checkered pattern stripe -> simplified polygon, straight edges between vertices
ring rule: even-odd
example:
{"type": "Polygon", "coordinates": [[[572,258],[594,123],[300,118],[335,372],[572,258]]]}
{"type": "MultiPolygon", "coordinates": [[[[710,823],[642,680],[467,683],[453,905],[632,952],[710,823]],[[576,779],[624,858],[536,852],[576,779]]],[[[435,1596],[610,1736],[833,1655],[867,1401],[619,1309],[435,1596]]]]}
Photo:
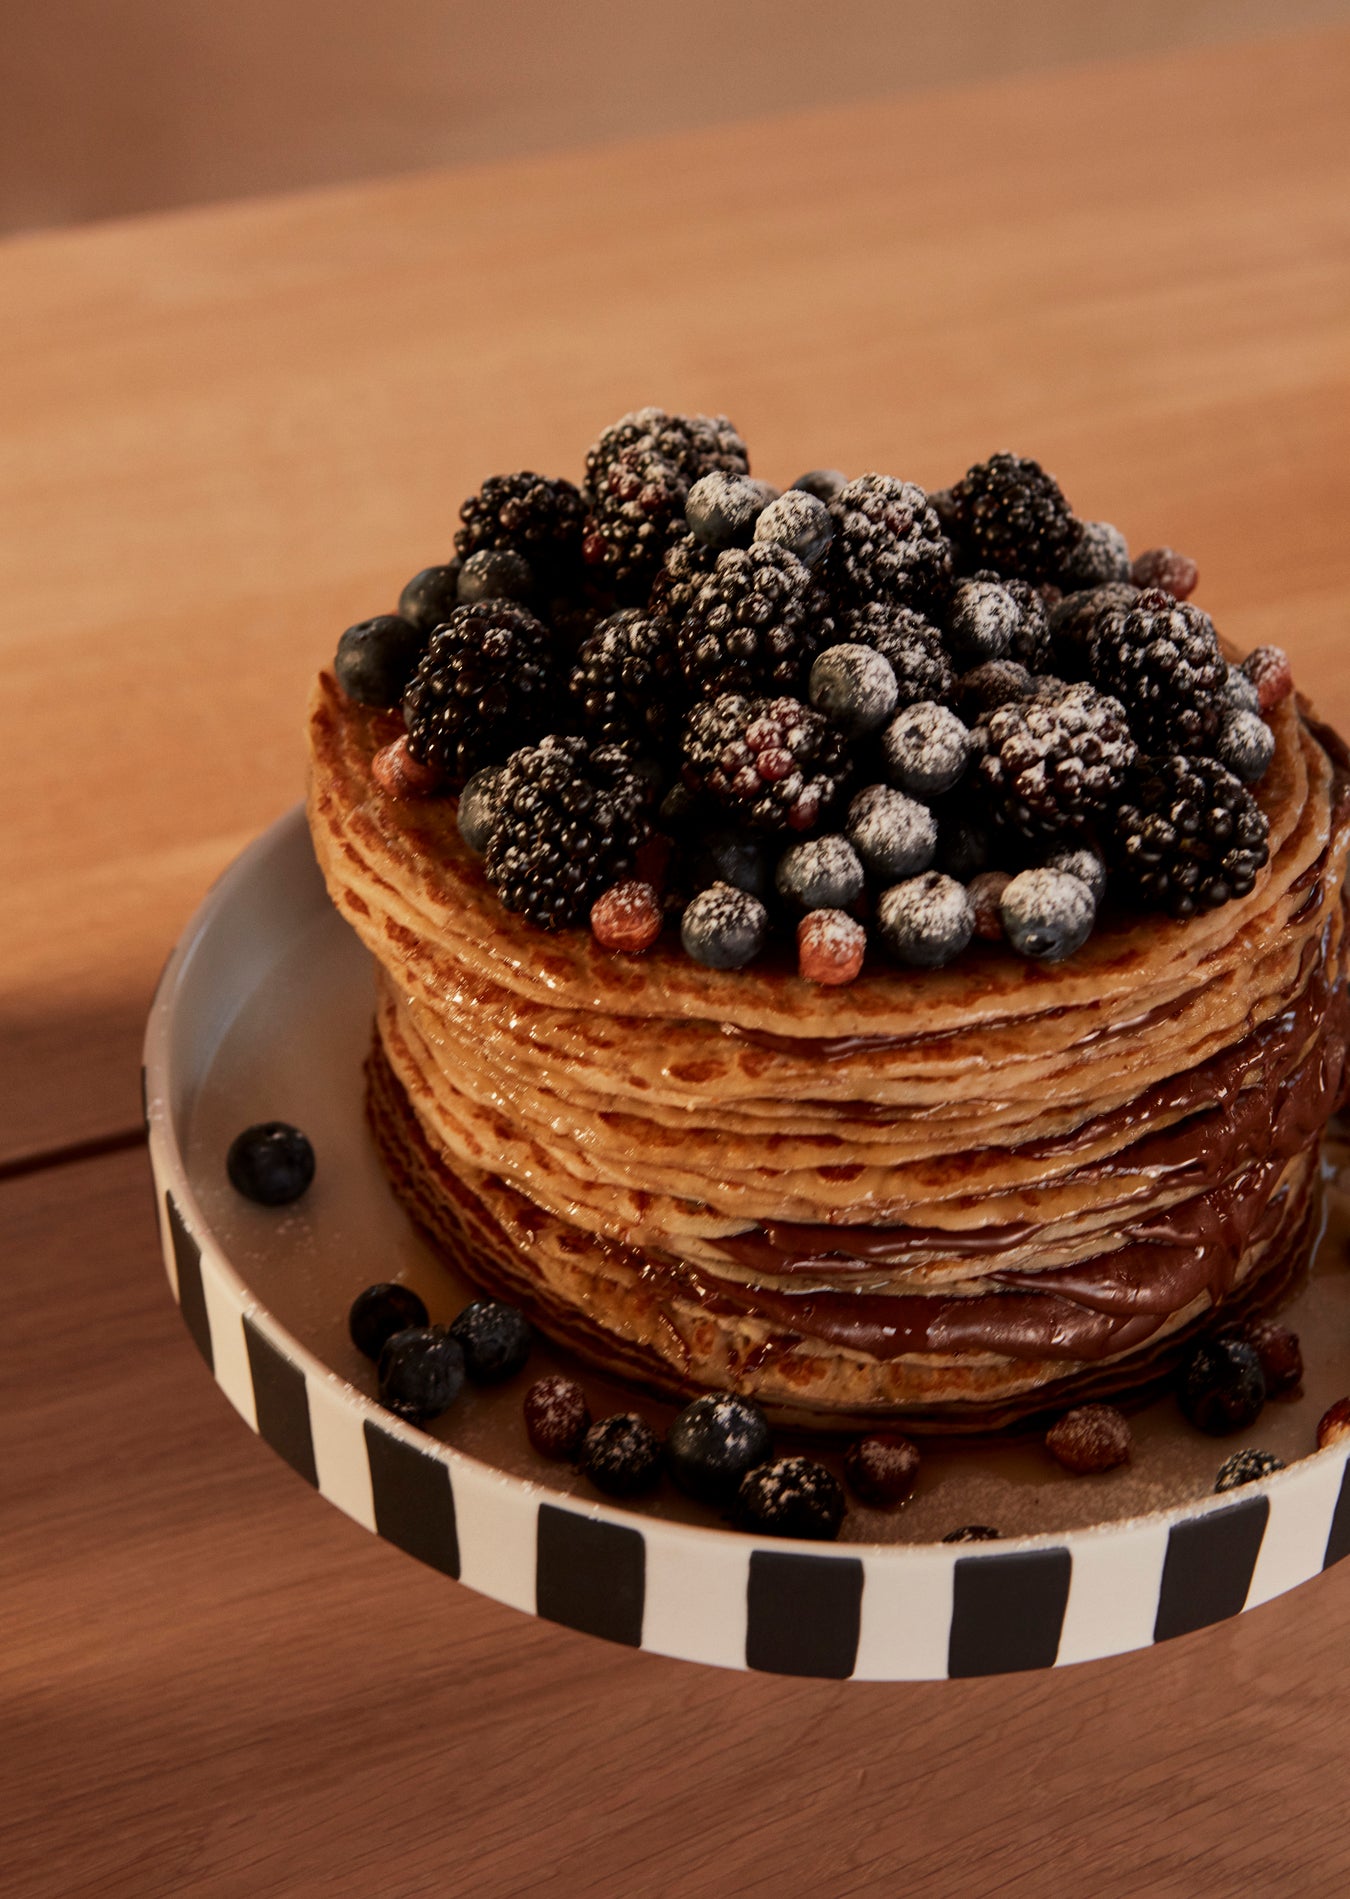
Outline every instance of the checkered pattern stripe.
{"type": "Polygon", "coordinates": [[[166,1261],[185,1324],[218,1384],[242,1416],[293,1469],[347,1515],[425,1563],[502,1602],[598,1637],[702,1663],[812,1677],[898,1680],[973,1676],[1056,1666],[1148,1646],[1220,1621],[1283,1592],[1350,1554],[1350,1477],[1344,1452],[1324,1452],[1237,1497],[1070,1536],[977,1546],[819,1546],[771,1543],[585,1505],[510,1479],[403,1424],[320,1366],[259,1308],[207,1236],[193,1232],[174,1193],[157,1131],[151,1128],[151,1148],[166,1261]]]}

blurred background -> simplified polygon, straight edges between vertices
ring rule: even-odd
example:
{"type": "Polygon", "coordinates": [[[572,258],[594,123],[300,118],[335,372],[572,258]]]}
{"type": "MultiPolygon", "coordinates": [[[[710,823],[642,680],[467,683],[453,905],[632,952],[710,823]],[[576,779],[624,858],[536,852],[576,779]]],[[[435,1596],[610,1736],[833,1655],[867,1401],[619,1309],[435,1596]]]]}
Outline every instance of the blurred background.
{"type": "Polygon", "coordinates": [[[834,7],[801,0],[684,0],[676,8],[612,0],[517,0],[507,5],[455,0],[10,0],[2,36],[8,56],[0,80],[0,231],[26,230],[601,142],[1037,69],[1228,41],[1350,19],[1347,0],[926,0],[844,0],[834,7]]]}

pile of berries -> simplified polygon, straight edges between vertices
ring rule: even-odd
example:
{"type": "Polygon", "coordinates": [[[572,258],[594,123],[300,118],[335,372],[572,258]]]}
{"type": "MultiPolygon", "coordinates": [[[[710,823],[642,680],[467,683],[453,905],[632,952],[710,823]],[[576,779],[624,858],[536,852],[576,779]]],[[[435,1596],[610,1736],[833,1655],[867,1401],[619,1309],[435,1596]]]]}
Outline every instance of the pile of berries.
{"type": "Polygon", "coordinates": [[[1253,793],[1275,753],[1268,716],[1292,687],[1287,658],[1272,647],[1230,666],[1209,617],[1192,603],[1195,563],[1168,548],[1131,555],[1115,526],[1078,519],[1053,477],[1032,460],[1000,452],[934,494],[893,476],[812,470],[783,492],[750,476],[746,445],[728,420],[645,408],[607,428],[585,456],[582,485],[525,472],[491,477],[461,508],[454,558],[409,580],[396,611],[347,629],[337,651],[336,678],[352,699],[403,711],[406,733],[376,756],[375,781],[391,797],[458,795],[460,829],[503,905],[544,930],[589,925],[599,945],[636,954],[674,928],[689,957],[718,970],[745,966],[777,939],[793,945],[800,975],[821,985],[853,981],[871,951],[917,968],[946,965],[978,940],[1050,963],[1072,955],[1090,936],[1104,902],[1188,918],[1250,893],[1268,854],[1268,822],[1253,793]]]}

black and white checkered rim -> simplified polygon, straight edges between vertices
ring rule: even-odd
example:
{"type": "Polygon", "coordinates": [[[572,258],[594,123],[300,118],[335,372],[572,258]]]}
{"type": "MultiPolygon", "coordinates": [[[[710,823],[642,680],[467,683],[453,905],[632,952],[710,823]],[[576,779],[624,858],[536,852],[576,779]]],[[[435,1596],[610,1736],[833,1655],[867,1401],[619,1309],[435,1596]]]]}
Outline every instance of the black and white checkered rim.
{"type": "Polygon", "coordinates": [[[165,968],[145,1039],[147,1123],[165,1261],[185,1323],[216,1381],[247,1424],[333,1505],[410,1554],[502,1603],[629,1646],[708,1664],[835,1679],[912,1680],[981,1675],[1062,1665],[1146,1647],[1209,1625],[1278,1596],[1350,1554],[1350,1473],[1344,1444],[1314,1454],[1241,1492],[1086,1530],[999,1540],[997,1545],[840,1545],[757,1539],[719,1528],[686,1525],[575,1499],[502,1472],[396,1419],[324,1365],[265,1311],[215,1244],[192,1191],[169,1106],[176,1098],[170,1064],[174,1007],[187,958],[275,833],[268,833],[216,884],[165,968]]]}

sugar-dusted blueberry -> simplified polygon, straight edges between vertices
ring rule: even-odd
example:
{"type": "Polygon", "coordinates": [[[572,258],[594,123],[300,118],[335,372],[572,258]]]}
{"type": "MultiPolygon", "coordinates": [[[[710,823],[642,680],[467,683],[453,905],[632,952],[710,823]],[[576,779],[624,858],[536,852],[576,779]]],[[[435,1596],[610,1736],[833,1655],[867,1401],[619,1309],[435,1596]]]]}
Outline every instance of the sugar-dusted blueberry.
{"type": "Polygon", "coordinates": [[[811,667],[809,686],[810,703],[849,737],[857,737],[880,727],[896,707],[899,691],[894,669],[880,651],[866,645],[844,643],[830,647],[818,655],[811,667]]]}
{"type": "Polygon", "coordinates": [[[685,518],[694,537],[705,545],[721,550],[748,543],[760,513],[778,493],[767,484],[745,476],[714,472],[702,477],[689,488],[685,504],[685,518]]]}
{"type": "Polygon", "coordinates": [[[483,1384],[503,1382],[516,1374],[527,1361],[532,1341],[531,1327],[523,1314],[515,1307],[501,1300],[483,1299],[471,1303],[460,1311],[448,1329],[463,1351],[465,1372],[474,1382],[483,1384]]]}
{"type": "Polygon", "coordinates": [[[989,1526],[974,1524],[959,1527],[945,1534],[941,1540],[945,1544],[958,1544],[1001,1540],[1001,1532],[989,1526]]]}
{"type": "Polygon", "coordinates": [[[973,724],[984,714],[1006,704],[1026,701],[1032,697],[1035,689],[1034,677],[1026,666],[1013,659],[988,660],[958,676],[953,693],[956,709],[968,724],[973,724]]]}
{"type": "Polygon", "coordinates": [[[1161,589],[1180,602],[1188,599],[1198,583],[1198,568],[1191,558],[1170,548],[1160,547],[1143,551],[1133,560],[1127,579],[1140,589],[1161,589]]]}
{"type": "Polygon", "coordinates": [[[753,960],[763,948],[769,927],[766,908],[757,898],[724,882],[716,882],[695,896],[686,907],[681,920],[681,940],[686,953],[697,962],[713,969],[738,969],[753,960]]]}
{"type": "Polygon", "coordinates": [[[576,1457],[591,1420],[586,1397],[580,1385],[563,1374],[553,1373],[536,1380],[527,1390],[523,1403],[524,1420],[530,1443],[541,1455],[560,1461],[569,1461],[576,1457]]]}
{"type": "Polygon", "coordinates": [[[1226,698],[1230,711],[1260,712],[1260,698],[1255,684],[1239,666],[1229,663],[1226,686],[1226,698]]]}
{"type": "Polygon", "coordinates": [[[1209,1435],[1225,1436],[1248,1428],[1260,1414],[1267,1397],[1266,1383],[1258,1352],[1252,1344],[1234,1335],[1222,1335],[1198,1343],[1182,1365],[1177,1394],[1183,1414],[1192,1425],[1209,1435]]]}
{"type": "Polygon", "coordinates": [[[898,1433],[878,1432],[857,1438],[849,1445],[844,1458],[845,1476],[850,1488],[864,1501],[877,1507],[893,1507],[904,1501],[912,1492],[919,1473],[920,1454],[912,1440],[898,1433]]]}
{"type": "Polygon", "coordinates": [[[1014,877],[1003,893],[1001,908],[1004,930],[1012,946],[1023,956],[1039,961],[1058,962],[1072,954],[1088,940],[1095,919],[1096,905],[1091,888],[1079,877],[1065,871],[1042,868],[1024,871],[1014,877]]]}
{"type": "Polygon", "coordinates": [[[993,580],[970,579],[959,582],[953,590],[948,621],[949,645],[967,667],[1006,657],[1010,652],[1023,615],[1018,601],[1004,586],[993,580]]]}
{"type": "Polygon", "coordinates": [[[667,1470],[678,1487],[697,1500],[712,1504],[730,1503],[746,1473],[770,1457],[772,1436],[763,1412],[753,1401],[731,1394],[705,1394],[689,1403],[679,1414],[667,1430],[665,1453],[667,1470]]]}
{"type": "Polygon", "coordinates": [[[535,578],[528,562],[523,556],[513,550],[481,549],[466,558],[458,576],[457,593],[459,605],[471,605],[494,600],[529,602],[535,593],[535,578]]]}
{"type": "Polygon", "coordinates": [[[824,908],[810,911],[797,925],[798,969],[802,979],[824,986],[842,986],[855,980],[861,971],[866,954],[867,934],[863,924],[840,909],[824,908]]]}
{"type": "Polygon", "coordinates": [[[383,1282],[368,1286],[357,1297],[350,1308],[348,1325],[351,1339],[361,1353],[372,1360],[377,1360],[389,1338],[399,1331],[427,1326],[429,1316],[425,1303],[411,1287],[397,1283],[383,1282]]]}
{"type": "Polygon", "coordinates": [[[1273,758],[1276,745],[1274,733],[1258,713],[1246,710],[1228,712],[1222,724],[1216,746],[1216,756],[1242,783],[1251,785],[1263,778],[1273,758]]]}
{"type": "Polygon", "coordinates": [[[833,500],[847,484],[848,476],[838,469],[813,469],[799,477],[792,483],[790,492],[795,491],[805,492],[827,503],[833,500]]]}
{"type": "Polygon", "coordinates": [[[457,558],[446,564],[429,567],[420,571],[410,579],[403,589],[398,602],[398,614],[427,636],[447,620],[458,604],[458,579],[462,564],[457,558]]]}
{"type": "Polygon", "coordinates": [[[1273,1453],[1257,1448],[1247,1448],[1231,1455],[1219,1469],[1214,1487],[1215,1494],[1220,1494],[1242,1487],[1286,1468],[1285,1462],[1273,1453]]]}
{"type": "Polygon", "coordinates": [[[634,1412],[612,1415],[593,1423],[584,1434],[579,1457],[580,1468],[595,1487],[606,1494],[621,1497],[638,1495],[654,1487],[659,1476],[662,1452],[660,1439],[647,1423],[634,1412]]]}
{"type": "Polygon", "coordinates": [[[1046,860],[1045,868],[1076,877],[1088,887],[1095,904],[1100,905],[1107,886],[1107,870],[1105,862],[1096,851],[1086,846],[1056,850],[1046,860]]]}
{"type": "Polygon", "coordinates": [[[280,1120],[251,1125],[234,1138],[227,1152],[226,1167],[230,1182],[241,1195],[261,1205],[278,1206],[294,1203],[308,1188],[314,1177],[316,1164],[313,1146],[301,1130],[280,1120]]]}
{"type": "Polygon", "coordinates": [[[834,908],[847,909],[860,896],[864,882],[863,866],[853,846],[845,836],[836,834],[807,840],[792,846],[780,858],[775,877],[778,893],[806,910],[834,908]]]}
{"type": "Polygon", "coordinates": [[[753,1533],[824,1541],[836,1539],[846,1513],[846,1501],[842,1487],[830,1471],[816,1462],[799,1456],[760,1465],[746,1473],[736,1494],[736,1520],[741,1528],[753,1533]]]}
{"type": "Polygon", "coordinates": [[[464,1379],[464,1357],[460,1344],[445,1326],[431,1325],[407,1328],[394,1334],[385,1343],[378,1362],[378,1388],[380,1403],[399,1416],[416,1423],[427,1422],[447,1410],[460,1393],[464,1379]]]}
{"type": "Polygon", "coordinates": [[[957,881],[938,872],[926,872],[886,889],[877,903],[877,922],[885,948],[897,961],[914,967],[935,968],[951,962],[967,948],[975,928],[975,912],[966,889],[957,881]]]}
{"type": "Polygon", "coordinates": [[[503,769],[499,766],[490,766],[477,771],[467,782],[460,796],[457,812],[457,826],[468,848],[480,856],[486,848],[494,826],[497,811],[496,794],[503,769]]]}
{"type": "Polygon", "coordinates": [[[374,707],[394,707],[400,702],[426,646],[425,634],[399,615],[382,614],[348,627],[339,640],[333,669],[339,685],[349,699],[374,707]]]}
{"type": "Polygon", "coordinates": [[[1267,1397],[1281,1397],[1297,1393],[1301,1385],[1304,1369],[1300,1338],[1294,1331],[1271,1320],[1256,1320],[1244,1326],[1239,1334],[1257,1350],[1266,1384],[1267,1397]]]}
{"type": "Polygon", "coordinates": [[[937,843],[937,821],[928,806],[889,785],[872,785],[858,792],[848,807],[846,833],[867,870],[880,880],[889,881],[914,875],[927,869],[932,863],[937,843]]]}
{"type": "Polygon", "coordinates": [[[1098,1474],[1130,1462],[1132,1446],[1131,1428],[1125,1415],[1115,1406],[1095,1403],[1078,1406],[1065,1413],[1048,1431],[1045,1440],[1047,1450],[1062,1467],[1074,1475],[1098,1474]]]}
{"type": "Polygon", "coordinates": [[[803,490],[791,490],[769,502],[757,518],[754,531],[754,541],[775,543],[784,546],[809,567],[815,565],[828,549],[833,533],[833,521],[825,501],[803,490]]]}
{"type": "Polygon", "coordinates": [[[1066,559],[1059,580],[1066,592],[1131,580],[1131,565],[1128,544],[1122,532],[1111,523],[1085,521],[1080,524],[1079,534],[1066,559]]]}
{"type": "Polygon", "coordinates": [[[762,900],[767,896],[773,881],[773,866],[768,842],[764,837],[741,830],[715,828],[706,832],[698,841],[692,855],[691,874],[695,888],[704,889],[715,883],[726,883],[762,900]]]}
{"type": "Polygon", "coordinates": [[[881,742],[886,768],[893,783],[918,797],[930,798],[951,790],[963,777],[971,756],[971,733],[951,709],[932,702],[921,702],[902,709],[885,728],[881,742]]]}

